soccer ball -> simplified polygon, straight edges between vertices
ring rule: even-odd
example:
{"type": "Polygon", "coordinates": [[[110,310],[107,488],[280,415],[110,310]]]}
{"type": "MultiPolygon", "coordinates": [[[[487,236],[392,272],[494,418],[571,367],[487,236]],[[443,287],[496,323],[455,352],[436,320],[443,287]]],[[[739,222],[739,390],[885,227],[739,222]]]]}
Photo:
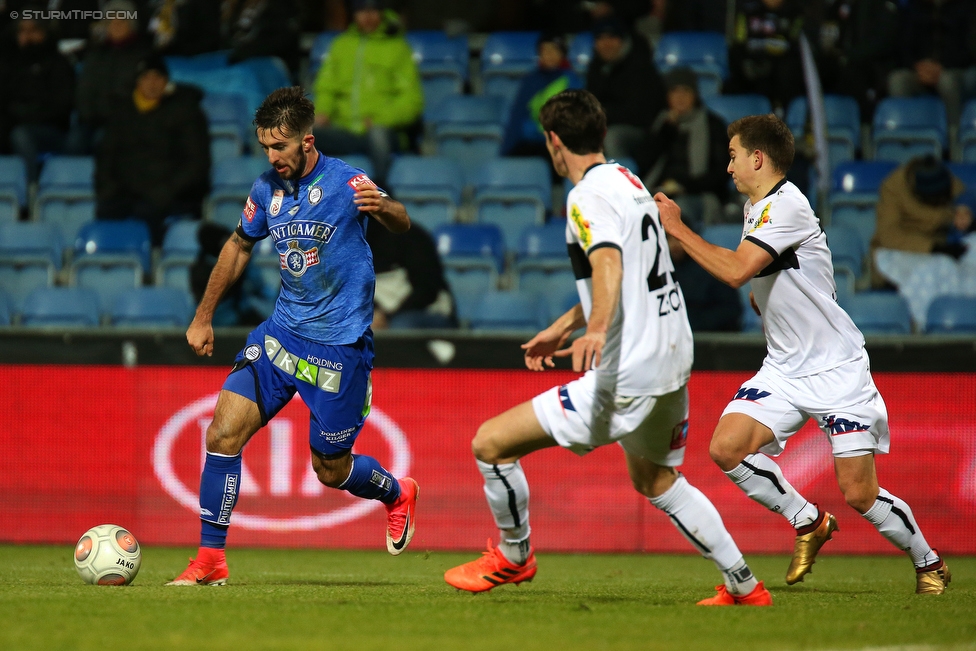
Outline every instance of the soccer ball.
{"type": "Polygon", "coordinates": [[[127,585],[134,580],[141,566],[141,548],[133,535],[123,527],[110,524],[103,524],[92,528],[83,534],[74,549],[74,563],[79,574],[86,583],[101,585],[127,585]]]}

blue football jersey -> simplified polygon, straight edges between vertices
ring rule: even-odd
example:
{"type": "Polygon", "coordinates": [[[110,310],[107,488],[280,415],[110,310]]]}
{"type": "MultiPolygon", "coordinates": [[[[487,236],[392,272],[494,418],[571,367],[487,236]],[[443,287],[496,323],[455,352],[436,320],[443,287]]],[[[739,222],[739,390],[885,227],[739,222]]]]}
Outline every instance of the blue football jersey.
{"type": "Polygon", "coordinates": [[[372,322],[375,278],[371,250],[365,239],[367,213],[361,213],[353,202],[355,191],[374,184],[362,170],[320,153],[319,160],[311,172],[296,182],[281,179],[273,168],[260,176],[253,185],[241,218],[241,228],[248,238],[257,240],[271,236],[279,258],[282,279],[281,290],[271,317],[276,324],[300,337],[325,344],[348,344],[357,342],[372,322]]]}

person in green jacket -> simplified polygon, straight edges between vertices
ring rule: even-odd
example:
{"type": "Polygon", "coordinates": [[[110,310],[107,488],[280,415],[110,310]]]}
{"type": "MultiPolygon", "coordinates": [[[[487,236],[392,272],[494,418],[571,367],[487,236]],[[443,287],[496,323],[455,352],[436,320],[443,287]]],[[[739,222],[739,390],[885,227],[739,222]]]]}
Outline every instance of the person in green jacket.
{"type": "Polygon", "coordinates": [[[356,153],[368,154],[372,159],[376,174],[380,179],[384,178],[391,152],[405,145],[405,131],[420,119],[423,108],[423,93],[416,64],[395,14],[384,12],[382,0],[353,0],[353,22],[347,30],[336,38],[316,78],[314,103],[316,113],[314,133],[317,147],[325,154],[339,156],[356,153]]]}

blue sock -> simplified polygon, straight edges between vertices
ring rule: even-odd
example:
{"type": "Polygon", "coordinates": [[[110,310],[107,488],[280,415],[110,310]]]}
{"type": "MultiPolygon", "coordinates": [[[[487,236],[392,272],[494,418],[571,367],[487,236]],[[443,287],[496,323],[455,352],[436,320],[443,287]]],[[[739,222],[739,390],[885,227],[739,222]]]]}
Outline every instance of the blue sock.
{"type": "Polygon", "coordinates": [[[231,513],[236,503],[238,496],[242,464],[240,453],[234,456],[222,455],[208,452],[201,477],[200,490],[201,546],[221,549],[225,547],[231,513]]]}
{"type": "Polygon", "coordinates": [[[352,454],[352,467],[349,477],[338,487],[360,498],[378,500],[385,503],[393,503],[400,496],[400,487],[398,481],[375,459],[369,456],[352,454]]]}

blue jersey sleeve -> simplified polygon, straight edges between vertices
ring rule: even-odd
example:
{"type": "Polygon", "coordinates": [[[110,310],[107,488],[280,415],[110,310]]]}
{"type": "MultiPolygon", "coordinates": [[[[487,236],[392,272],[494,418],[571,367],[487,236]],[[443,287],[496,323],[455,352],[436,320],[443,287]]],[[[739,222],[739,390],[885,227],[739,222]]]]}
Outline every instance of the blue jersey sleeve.
{"type": "Polygon", "coordinates": [[[245,204],[241,217],[241,229],[248,238],[255,240],[261,240],[269,235],[266,208],[269,189],[263,178],[259,177],[253,184],[245,204]]]}

